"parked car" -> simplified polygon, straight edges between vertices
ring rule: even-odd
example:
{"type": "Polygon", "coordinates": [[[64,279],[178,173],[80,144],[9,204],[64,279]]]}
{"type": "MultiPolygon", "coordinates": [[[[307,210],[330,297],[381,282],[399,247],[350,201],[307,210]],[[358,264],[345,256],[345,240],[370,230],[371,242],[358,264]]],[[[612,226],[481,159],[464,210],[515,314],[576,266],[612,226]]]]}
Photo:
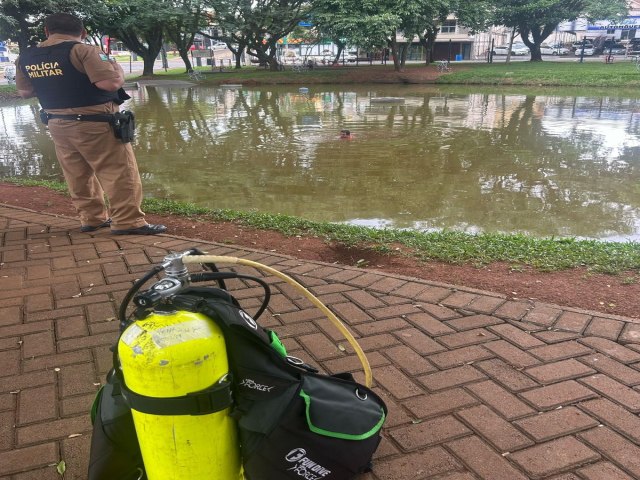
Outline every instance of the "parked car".
{"type": "MultiPolygon", "coordinates": [[[[583,44],[583,43],[582,39],[581,41],[577,41],[573,43],[571,48],[575,51],[576,50],[579,48],[581,48],[583,44]]],[[[593,48],[593,43],[592,41],[587,39],[584,46],[593,48]]]]}
{"type": "Polygon", "coordinates": [[[350,51],[346,53],[344,57],[347,62],[356,62],[358,57],[357,56],[357,51],[350,51]]]}
{"type": "Polygon", "coordinates": [[[512,48],[512,54],[515,55],[528,55],[530,52],[529,48],[523,43],[513,43],[512,48]]]}
{"type": "Polygon", "coordinates": [[[600,48],[600,52],[606,55],[612,54],[610,55],[622,55],[626,54],[626,48],[624,45],[617,43],[606,43],[600,48]]]}
{"type": "MultiPolygon", "coordinates": [[[[511,51],[511,55],[528,55],[530,52],[528,47],[522,43],[517,42],[512,44],[511,51]]],[[[494,55],[507,55],[509,50],[508,49],[508,45],[504,45],[506,46],[494,47],[493,52],[494,55]]]]}
{"type": "Polygon", "coordinates": [[[551,45],[543,43],[540,47],[541,55],[568,55],[570,52],[570,50],[560,44],[553,44],[551,45]]]}
{"type": "Polygon", "coordinates": [[[507,45],[504,46],[494,47],[493,51],[493,55],[507,55],[509,50],[507,45]]]}
{"type": "MultiPolygon", "coordinates": [[[[584,48],[584,56],[593,56],[595,51],[593,45],[586,45],[584,48]]],[[[575,52],[575,56],[581,56],[583,48],[582,47],[577,48],[575,52]]]]}

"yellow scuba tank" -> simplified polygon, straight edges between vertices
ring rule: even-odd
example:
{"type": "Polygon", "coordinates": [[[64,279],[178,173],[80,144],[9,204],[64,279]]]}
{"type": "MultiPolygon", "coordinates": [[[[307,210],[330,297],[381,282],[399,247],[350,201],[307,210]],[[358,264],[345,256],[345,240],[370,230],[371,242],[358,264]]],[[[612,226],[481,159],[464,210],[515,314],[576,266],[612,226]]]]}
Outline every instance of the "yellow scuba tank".
{"type": "MultiPolygon", "coordinates": [[[[223,336],[218,326],[205,315],[184,311],[172,312],[156,312],[128,326],[118,342],[118,353],[127,390],[134,393],[136,398],[130,398],[135,428],[149,480],[234,480],[242,478],[238,439],[234,420],[229,417],[229,408],[205,414],[149,414],[137,410],[134,400],[153,403],[155,399],[165,399],[161,409],[170,409],[171,403],[224,382],[228,371],[227,353],[223,336]]],[[[205,400],[204,411],[208,410],[205,400]]]]}

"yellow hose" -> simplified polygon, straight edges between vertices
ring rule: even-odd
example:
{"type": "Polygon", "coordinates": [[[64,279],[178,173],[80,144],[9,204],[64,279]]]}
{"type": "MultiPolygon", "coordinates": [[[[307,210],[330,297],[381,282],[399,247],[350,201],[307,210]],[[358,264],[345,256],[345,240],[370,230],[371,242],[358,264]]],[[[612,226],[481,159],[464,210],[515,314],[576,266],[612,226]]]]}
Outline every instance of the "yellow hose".
{"type": "Polygon", "coordinates": [[[328,309],[322,302],[297,281],[283,273],[268,266],[249,260],[236,257],[208,255],[189,255],[182,258],[184,264],[191,263],[225,263],[245,265],[261,270],[265,271],[280,278],[297,289],[318,308],[324,313],[327,317],[338,329],[353,348],[357,355],[363,367],[365,376],[365,386],[371,387],[372,383],[372,373],[368,360],[361,347],[351,333],[335,314],[328,309]]]}

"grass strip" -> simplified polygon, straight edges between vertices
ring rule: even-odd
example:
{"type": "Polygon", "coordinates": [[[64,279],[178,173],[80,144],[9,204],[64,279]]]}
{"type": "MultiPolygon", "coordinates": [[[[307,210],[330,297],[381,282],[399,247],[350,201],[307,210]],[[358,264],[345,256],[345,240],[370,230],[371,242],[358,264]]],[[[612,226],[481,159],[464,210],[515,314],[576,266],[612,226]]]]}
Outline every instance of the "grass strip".
{"type": "MultiPolygon", "coordinates": [[[[527,265],[542,271],[554,271],[582,267],[594,272],[613,274],[640,269],[640,242],[619,243],[571,238],[539,238],[522,234],[485,233],[473,234],[448,230],[433,232],[393,229],[379,229],[343,224],[316,222],[288,215],[206,208],[190,203],[148,197],[143,203],[143,209],[149,213],[180,216],[215,221],[235,222],[258,229],[275,231],[288,236],[312,236],[351,247],[372,248],[384,253],[396,253],[399,246],[401,253],[412,255],[422,260],[434,260],[457,264],[469,263],[479,266],[495,262],[507,262],[515,266],[527,265]]],[[[42,186],[59,192],[67,190],[64,183],[45,180],[27,180],[19,178],[3,178],[2,181],[25,186],[42,186]]]]}
{"type": "Polygon", "coordinates": [[[438,84],[510,85],[547,86],[581,86],[593,88],[604,87],[615,87],[632,88],[640,86],[640,73],[633,62],[626,59],[620,58],[614,64],[608,64],[594,61],[579,63],[577,59],[572,61],[544,62],[531,62],[525,61],[509,63],[496,63],[452,64],[453,72],[440,76],[437,80],[438,84]]]}

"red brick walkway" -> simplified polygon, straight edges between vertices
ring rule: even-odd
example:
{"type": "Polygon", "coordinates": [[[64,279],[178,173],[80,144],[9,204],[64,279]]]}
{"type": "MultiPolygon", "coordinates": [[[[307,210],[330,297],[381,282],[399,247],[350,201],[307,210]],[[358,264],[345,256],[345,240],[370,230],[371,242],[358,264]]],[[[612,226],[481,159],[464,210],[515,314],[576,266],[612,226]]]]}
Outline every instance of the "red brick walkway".
{"type": "MultiPolygon", "coordinates": [[[[258,252],[175,237],[115,237],[102,230],[94,235],[78,233],[78,221],[0,205],[0,479],[61,479],[54,467],[62,458],[66,463],[65,480],[85,479],[91,430],[88,412],[95,393],[110,366],[109,346],[115,342],[118,326],[116,308],[133,281],[170,251],[181,251],[195,246],[210,253],[246,257],[295,276],[347,323],[369,355],[378,392],[385,398],[391,412],[370,480],[469,479],[506,480],[553,478],[559,480],[640,479],[640,325],[630,320],[539,303],[506,300],[499,295],[348,267],[296,260],[273,252],[258,252]]],[[[327,320],[286,284],[272,280],[274,297],[262,323],[278,331],[289,351],[328,371],[358,370],[357,360],[327,320]]],[[[257,290],[237,290],[233,292],[248,310],[258,304],[257,290]]]]}

